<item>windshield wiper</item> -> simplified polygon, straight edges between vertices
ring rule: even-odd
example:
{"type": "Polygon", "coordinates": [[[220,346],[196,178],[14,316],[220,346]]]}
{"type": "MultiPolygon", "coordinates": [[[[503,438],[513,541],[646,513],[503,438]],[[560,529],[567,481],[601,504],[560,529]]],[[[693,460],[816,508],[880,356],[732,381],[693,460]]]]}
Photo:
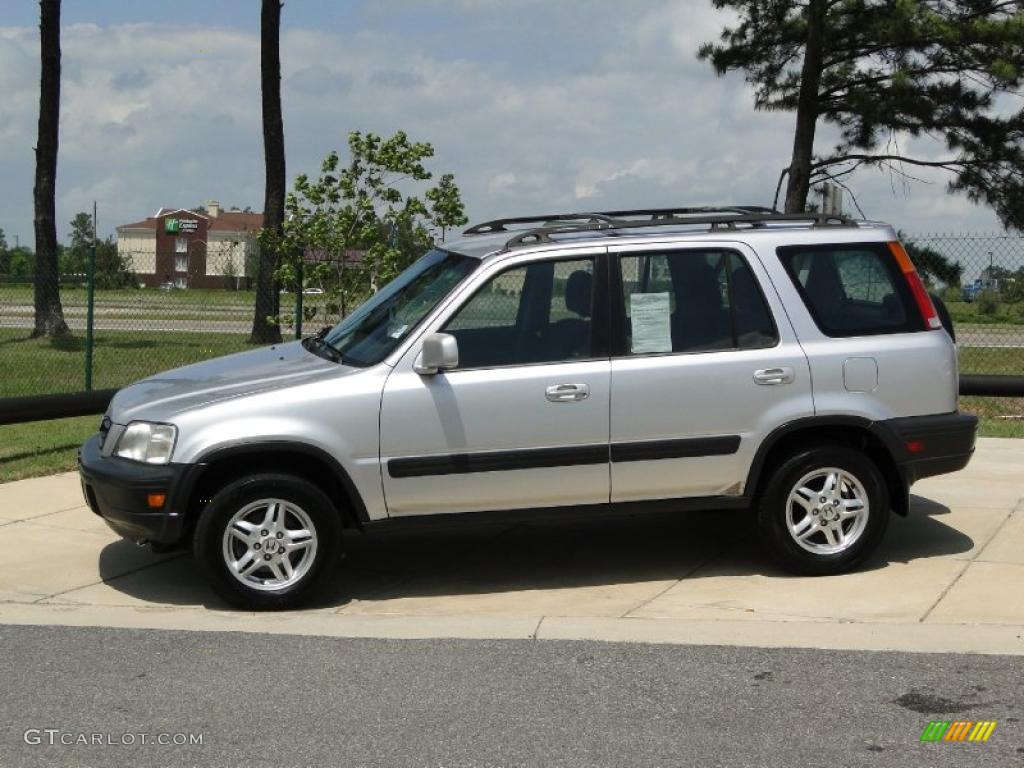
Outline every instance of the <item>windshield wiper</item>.
{"type": "Polygon", "coordinates": [[[328,326],[323,328],[314,336],[307,337],[301,342],[305,348],[313,353],[337,363],[342,364],[345,362],[342,354],[335,346],[326,340],[326,334],[332,328],[328,326]]]}

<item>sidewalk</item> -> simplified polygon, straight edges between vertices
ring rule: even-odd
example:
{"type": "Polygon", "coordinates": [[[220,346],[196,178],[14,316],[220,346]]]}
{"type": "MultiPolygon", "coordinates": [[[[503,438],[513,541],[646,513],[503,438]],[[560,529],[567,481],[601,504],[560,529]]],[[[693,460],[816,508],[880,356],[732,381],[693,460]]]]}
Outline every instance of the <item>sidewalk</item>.
{"type": "Polygon", "coordinates": [[[157,555],[116,538],[83,504],[75,473],[0,484],[0,538],[6,551],[6,566],[0,573],[0,624],[81,625],[378,637],[561,638],[713,644],[1009,653],[1024,654],[1024,440],[982,438],[970,466],[959,474],[926,480],[915,486],[910,518],[894,518],[879,554],[857,573],[825,578],[797,578],[780,573],[758,551],[749,513],[682,513],[574,523],[556,522],[498,527],[476,526],[432,532],[346,536],[348,555],[333,586],[315,608],[275,615],[230,611],[206,588],[189,555],[157,555]]]}

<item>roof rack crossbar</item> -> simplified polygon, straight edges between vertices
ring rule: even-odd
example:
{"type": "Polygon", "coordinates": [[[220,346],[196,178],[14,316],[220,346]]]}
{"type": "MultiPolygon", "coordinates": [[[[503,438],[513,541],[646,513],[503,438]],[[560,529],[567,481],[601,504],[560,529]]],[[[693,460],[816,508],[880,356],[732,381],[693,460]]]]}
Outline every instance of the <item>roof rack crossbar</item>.
{"type": "Polygon", "coordinates": [[[841,215],[823,214],[815,212],[787,214],[773,212],[769,213],[739,213],[732,215],[724,214],[704,216],[665,216],[639,221],[631,221],[613,218],[609,221],[575,225],[568,223],[561,225],[534,228],[516,234],[505,243],[506,250],[527,245],[548,244],[559,242],[553,236],[566,234],[595,232],[602,236],[620,236],[627,230],[666,226],[706,225],[710,230],[750,228],[762,228],[774,223],[807,222],[813,227],[850,226],[854,220],[841,215]]]}
{"type": "Polygon", "coordinates": [[[591,213],[567,213],[520,217],[497,219],[480,223],[466,229],[462,234],[466,235],[489,234],[508,231],[507,226],[517,224],[545,223],[560,221],[568,222],[577,221],[584,221],[590,223],[606,223],[610,224],[615,222],[614,218],[610,215],[597,212],[591,213]]]}

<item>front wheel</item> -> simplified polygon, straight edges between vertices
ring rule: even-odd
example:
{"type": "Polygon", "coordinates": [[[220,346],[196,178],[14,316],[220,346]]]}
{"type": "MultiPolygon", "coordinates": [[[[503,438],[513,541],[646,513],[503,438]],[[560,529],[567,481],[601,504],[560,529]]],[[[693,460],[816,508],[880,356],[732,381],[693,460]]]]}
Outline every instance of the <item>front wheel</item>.
{"type": "Polygon", "coordinates": [[[884,478],[873,460],[850,448],[836,446],[808,448],[795,452],[778,467],[765,489],[758,506],[758,525],[761,536],[776,561],[790,572],[808,575],[823,575],[845,572],[856,566],[878,546],[886,529],[890,512],[888,493],[884,478]]]}
{"type": "Polygon", "coordinates": [[[293,475],[262,474],[238,480],[227,485],[214,496],[197,525],[194,542],[195,556],[211,585],[220,596],[235,606],[256,610],[291,608],[310,598],[332,573],[340,553],[340,526],[338,516],[329,499],[315,485],[293,475]]]}

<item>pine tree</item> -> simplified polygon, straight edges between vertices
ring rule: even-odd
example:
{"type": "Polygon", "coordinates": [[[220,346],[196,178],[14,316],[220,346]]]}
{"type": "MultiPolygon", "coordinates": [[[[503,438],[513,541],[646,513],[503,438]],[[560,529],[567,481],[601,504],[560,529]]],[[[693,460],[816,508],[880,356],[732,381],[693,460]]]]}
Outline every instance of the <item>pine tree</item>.
{"type": "Polygon", "coordinates": [[[907,177],[906,164],[943,168],[951,173],[949,188],[992,207],[1006,226],[1024,229],[1024,110],[1009,112],[999,98],[1020,88],[1024,74],[1024,3],[982,0],[713,0],[714,6],[735,11],[739,22],[723,31],[718,44],[705,43],[698,53],[721,74],[741,70],[755,89],[755,108],[796,112],[796,124],[791,161],[779,179],[786,182],[785,211],[805,211],[809,187],[816,182],[841,178],[863,166],[882,166],[907,177]],[[899,147],[908,137],[929,136],[942,145],[949,156],[938,159],[906,156],[899,147]],[[814,154],[815,130],[821,119],[840,128],[840,143],[825,154],[814,154]]]}

